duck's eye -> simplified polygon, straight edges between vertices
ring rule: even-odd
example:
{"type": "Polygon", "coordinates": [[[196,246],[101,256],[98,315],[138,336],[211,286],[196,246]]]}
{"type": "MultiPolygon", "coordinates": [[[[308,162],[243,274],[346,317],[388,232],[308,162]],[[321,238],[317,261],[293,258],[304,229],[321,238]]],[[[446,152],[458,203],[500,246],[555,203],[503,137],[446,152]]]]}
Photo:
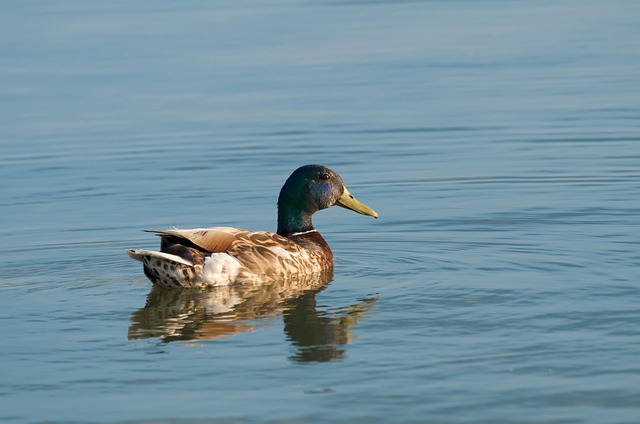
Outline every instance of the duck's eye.
{"type": "Polygon", "coordinates": [[[331,178],[330,174],[325,172],[321,172],[318,176],[318,178],[322,181],[326,181],[330,179],[331,178]]]}

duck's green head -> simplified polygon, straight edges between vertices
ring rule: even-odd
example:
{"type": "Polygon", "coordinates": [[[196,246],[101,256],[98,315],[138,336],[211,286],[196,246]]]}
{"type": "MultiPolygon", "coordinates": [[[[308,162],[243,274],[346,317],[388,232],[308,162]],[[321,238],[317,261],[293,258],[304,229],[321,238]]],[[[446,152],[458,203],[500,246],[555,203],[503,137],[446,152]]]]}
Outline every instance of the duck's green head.
{"type": "Polygon", "coordinates": [[[278,200],[278,234],[289,235],[298,232],[313,230],[311,216],[318,211],[336,205],[349,209],[359,213],[377,218],[378,214],[367,206],[356,199],[346,188],[341,178],[335,171],[320,165],[306,165],[295,170],[287,180],[281,190],[278,200]]]}

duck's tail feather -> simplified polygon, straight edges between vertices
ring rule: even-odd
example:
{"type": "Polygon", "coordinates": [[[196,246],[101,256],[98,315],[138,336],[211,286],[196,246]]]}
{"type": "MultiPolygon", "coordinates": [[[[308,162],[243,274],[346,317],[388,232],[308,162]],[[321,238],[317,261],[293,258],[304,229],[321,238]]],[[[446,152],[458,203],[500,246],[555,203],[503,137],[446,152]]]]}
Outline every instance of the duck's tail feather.
{"type": "Polygon", "coordinates": [[[127,251],[128,255],[134,259],[143,263],[143,269],[145,274],[154,285],[162,287],[189,287],[193,286],[198,274],[202,269],[202,265],[194,265],[194,263],[179,256],[168,253],[136,249],[131,249],[127,251]]]}
{"type": "Polygon", "coordinates": [[[131,258],[140,262],[145,263],[145,257],[147,260],[154,258],[168,261],[183,265],[190,266],[190,267],[195,265],[191,262],[179,256],[167,253],[162,252],[145,250],[139,249],[130,249],[126,251],[131,258]]]}

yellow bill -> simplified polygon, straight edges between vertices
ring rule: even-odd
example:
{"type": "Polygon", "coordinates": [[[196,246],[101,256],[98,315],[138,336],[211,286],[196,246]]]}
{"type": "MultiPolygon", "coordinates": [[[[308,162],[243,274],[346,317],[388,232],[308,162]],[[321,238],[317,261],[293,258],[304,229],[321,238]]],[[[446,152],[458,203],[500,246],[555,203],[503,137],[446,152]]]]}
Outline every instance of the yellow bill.
{"type": "Polygon", "coordinates": [[[343,194],[335,204],[344,208],[352,210],[363,215],[372,216],[377,219],[379,215],[375,211],[359,201],[344,187],[343,194]]]}

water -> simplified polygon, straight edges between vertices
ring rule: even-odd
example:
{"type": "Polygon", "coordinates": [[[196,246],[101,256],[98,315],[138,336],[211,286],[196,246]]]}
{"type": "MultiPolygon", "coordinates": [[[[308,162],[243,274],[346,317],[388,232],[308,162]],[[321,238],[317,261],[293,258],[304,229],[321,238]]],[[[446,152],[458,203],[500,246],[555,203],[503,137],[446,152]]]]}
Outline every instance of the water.
{"type": "Polygon", "coordinates": [[[202,2],[18,3],[4,6],[1,20],[0,96],[1,326],[0,421],[13,423],[266,422],[640,422],[640,302],[639,273],[640,113],[640,6],[634,1],[495,2],[475,2],[202,2]],[[225,225],[274,231],[276,194],[290,171],[305,163],[323,163],[340,172],[351,192],[380,213],[378,221],[337,208],[319,213],[314,222],[331,244],[337,259],[332,283],[310,282],[308,286],[164,293],[152,291],[138,264],[126,257],[126,247],[156,248],[157,239],[139,229],[225,225]]]}

